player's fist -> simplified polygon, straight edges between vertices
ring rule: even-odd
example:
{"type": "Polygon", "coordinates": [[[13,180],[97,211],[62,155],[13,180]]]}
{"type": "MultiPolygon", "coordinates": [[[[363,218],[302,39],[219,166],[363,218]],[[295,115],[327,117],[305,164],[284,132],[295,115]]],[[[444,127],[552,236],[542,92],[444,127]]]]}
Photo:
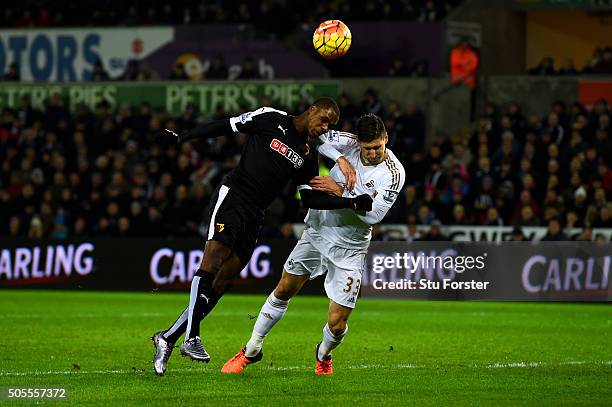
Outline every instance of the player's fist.
{"type": "Polygon", "coordinates": [[[178,145],[181,141],[180,135],[168,129],[163,129],[158,132],[155,137],[155,141],[162,146],[168,147],[178,145]]]}
{"type": "Polygon", "coordinates": [[[352,206],[355,211],[371,211],[372,209],[372,205],[373,201],[371,197],[367,194],[363,194],[356,197],[352,199],[352,206]]]}

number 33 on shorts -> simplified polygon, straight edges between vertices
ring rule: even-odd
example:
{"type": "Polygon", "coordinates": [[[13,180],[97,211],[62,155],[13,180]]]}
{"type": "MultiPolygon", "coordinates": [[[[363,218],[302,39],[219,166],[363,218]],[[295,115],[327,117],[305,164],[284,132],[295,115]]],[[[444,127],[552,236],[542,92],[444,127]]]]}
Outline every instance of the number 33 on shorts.
{"type": "Polygon", "coordinates": [[[355,288],[355,289],[352,294],[352,295],[357,296],[359,292],[361,282],[360,278],[355,281],[352,277],[347,277],[346,285],[344,289],[343,288],[343,292],[348,293],[353,289],[353,283],[355,283],[355,288]]]}

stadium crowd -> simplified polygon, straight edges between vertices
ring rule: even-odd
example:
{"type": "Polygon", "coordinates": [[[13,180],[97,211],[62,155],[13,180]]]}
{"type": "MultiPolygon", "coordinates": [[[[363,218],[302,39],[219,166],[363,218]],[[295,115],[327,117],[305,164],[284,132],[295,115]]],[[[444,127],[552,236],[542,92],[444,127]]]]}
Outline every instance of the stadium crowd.
{"type": "Polygon", "coordinates": [[[553,58],[549,56],[543,58],[538,65],[528,70],[528,75],[541,76],[550,76],[557,75],[561,76],[574,75],[599,75],[612,74],[612,46],[596,47],[591,58],[585,63],[582,69],[577,69],[572,58],[565,58],[560,64],[558,69],[555,69],[555,62],[553,58]]]}
{"type": "MultiPolygon", "coordinates": [[[[26,95],[21,98],[21,105],[14,109],[4,108],[0,120],[0,213],[10,215],[0,217],[0,235],[63,238],[70,236],[196,236],[206,233],[210,195],[226,173],[237,165],[245,136],[230,136],[204,142],[184,143],[177,149],[164,150],[152,142],[152,137],[160,128],[185,129],[194,127],[200,120],[225,118],[230,114],[219,107],[212,115],[200,115],[191,107],[175,118],[144,103],[136,108],[121,105],[114,111],[107,102],[99,103],[93,111],[83,105],[71,114],[58,94],[51,96],[44,111],[35,111],[26,95]]],[[[561,234],[564,227],[612,227],[612,169],[612,146],[609,105],[601,99],[589,111],[579,104],[555,103],[545,117],[524,113],[514,102],[501,109],[490,102],[470,135],[438,138],[425,150],[425,116],[416,106],[395,101],[383,105],[374,90],[367,90],[359,102],[344,94],[338,99],[342,114],[338,129],[352,131],[357,118],[364,112],[376,113],[385,118],[390,137],[390,146],[405,165],[407,176],[406,187],[386,219],[386,223],[418,225],[480,225],[549,226],[557,221],[561,234]]],[[[291,223],[301,221],[304,214],[294,190],[290,189],[268,209],[265,237],[292,237],[291,223]]],[[[300,112],[309,105],[304,99],[294,111],[300,112]]],[[[555,232],[552,239],[565,237],[555,232]]],[[[263,99],[261,105],[269,105],[271,101],[263,99]]]]}
{"type": "Polygon", "coordinates": [[[168,0],[118,2],[109,0],[101,0],[94,3],[63,0],[26,0],[16,3],[6,4],[0,17],[0,25],[8,28],[86,26],[111,26],[203,24],[212,23],[251,23],[269,30],[276,26],[278,34],[286,33],[297,24],[324,20],[332,16],[342,15],[346,20],[408,20],[425,22],[442,20],[461,1],[457,0],[394,0],[354,2],[347,0],[296,2],[288,3],[282,0],[266,0],[259,2],[251,2],[243,0],[218,0],[206,1],[168,0]]]}

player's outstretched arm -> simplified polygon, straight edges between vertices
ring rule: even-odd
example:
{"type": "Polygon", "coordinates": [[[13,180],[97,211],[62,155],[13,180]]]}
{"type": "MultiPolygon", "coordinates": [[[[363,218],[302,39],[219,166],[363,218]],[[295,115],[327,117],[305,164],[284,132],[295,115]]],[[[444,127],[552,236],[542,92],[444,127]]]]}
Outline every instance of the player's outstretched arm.
{"type": "Polygon", "coordinates": [[[339,197],[322,192],[304,188],[300,190],[303,206],[307,208],[328,210],[350,208],[356,211],[370,211],[372,208],[372,198],[366,194],[358,196],[354,198],[345,198],[339,197]]]}
{"type": "Polygon", "coordinates": [[[156,140],[159,144],[166,145],[173,145],[181,143],[185,141],[196,139],[211,138],[232,134],[232,129],[229,120],[216,120],[204,124],[185,132],[177,133],[168,129],[160,130],[156,136],[156,140]]]}

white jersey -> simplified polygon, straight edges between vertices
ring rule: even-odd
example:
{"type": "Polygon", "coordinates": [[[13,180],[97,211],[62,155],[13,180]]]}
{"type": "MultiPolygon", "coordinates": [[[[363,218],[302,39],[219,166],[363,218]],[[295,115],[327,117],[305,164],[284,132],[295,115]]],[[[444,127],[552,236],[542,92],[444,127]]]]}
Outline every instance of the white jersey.
{"type": "MultiPolygon", "coordinates": [[[[355,135],[349,133],[332,130],[319,137],[325,143],[318,148],[321,153],[327,156],[327,150],[331,147],[341,153],[356,170],[357,178],[353,192],[344,191],[343,197],[354,197],[358,195],[367,194],[373,198],[372,212],[358,213],[351,209],[325,210],[310,209],[305,219],[306,224],[317,231],[324,240],[339,247],[359,249],[367,249],[371,238],[372,225],[379,223],[384,217],[395,201],[405,182],[405,172],[403,166],[390,149],[386,149],[388,157],[382,162],[377,165],[363,165],[360,156],[360,149],[355,135]]],[[[345,178],[336,164],[330,172],[330,176],[339,184],[345,184],[345,178]]]]}

